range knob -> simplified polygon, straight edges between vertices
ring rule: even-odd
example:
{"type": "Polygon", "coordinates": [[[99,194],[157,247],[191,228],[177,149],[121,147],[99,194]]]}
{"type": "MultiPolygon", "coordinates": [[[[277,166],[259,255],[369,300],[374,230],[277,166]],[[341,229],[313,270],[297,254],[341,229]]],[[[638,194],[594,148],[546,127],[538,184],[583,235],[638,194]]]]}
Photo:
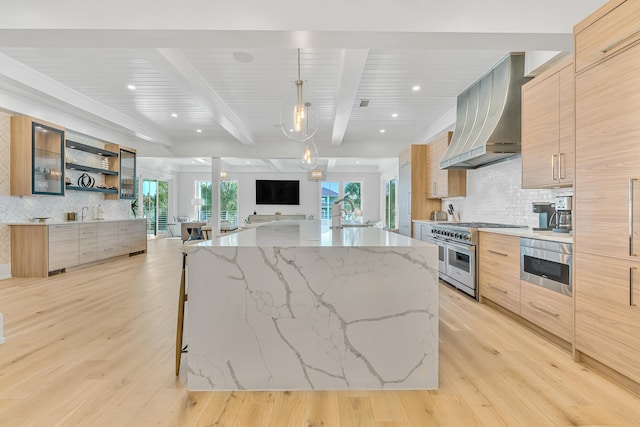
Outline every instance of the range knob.
{"type": "Polygon", "coordinates": [[[466,234],[463,236],[464,240],[469,241],[470,241],[471,236],[468,234],[466,234]]]}
{"type": "Polygon", "coordinates": [[[460,237],[461,239],[461,234],[459,233],[454,233],[454,237],[459,239],[460,237]]]}

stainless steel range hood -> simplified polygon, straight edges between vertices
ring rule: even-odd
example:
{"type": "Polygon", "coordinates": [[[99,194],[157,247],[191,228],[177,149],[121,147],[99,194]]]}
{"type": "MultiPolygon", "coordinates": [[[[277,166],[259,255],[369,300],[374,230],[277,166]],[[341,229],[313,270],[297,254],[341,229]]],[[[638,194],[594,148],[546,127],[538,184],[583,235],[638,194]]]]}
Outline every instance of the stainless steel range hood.
{"type": "Polygon", "coordinates": [[[520,153],[521,127],[521,85],[530,79],[524,77],[524,53],[511,53],[470,87],[457,97],[457,116],[453,138],[446,152],[440,162],[440,169],[471,169],[498,161],[520,153]]]}

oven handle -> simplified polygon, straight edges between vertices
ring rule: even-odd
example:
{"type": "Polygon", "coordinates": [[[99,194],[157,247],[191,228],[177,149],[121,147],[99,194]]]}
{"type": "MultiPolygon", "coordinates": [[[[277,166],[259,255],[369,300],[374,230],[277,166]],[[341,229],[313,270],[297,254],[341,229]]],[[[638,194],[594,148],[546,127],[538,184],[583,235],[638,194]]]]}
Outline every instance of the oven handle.
{"type": "Polygon", "coordinates": [[[474,251],[475,247],[474,245],[461,245],[456,243],[448,242],[447,241],[447,246],[452,248],[456,248],[463,251],[467,251],[470,252],[474,251]]]}

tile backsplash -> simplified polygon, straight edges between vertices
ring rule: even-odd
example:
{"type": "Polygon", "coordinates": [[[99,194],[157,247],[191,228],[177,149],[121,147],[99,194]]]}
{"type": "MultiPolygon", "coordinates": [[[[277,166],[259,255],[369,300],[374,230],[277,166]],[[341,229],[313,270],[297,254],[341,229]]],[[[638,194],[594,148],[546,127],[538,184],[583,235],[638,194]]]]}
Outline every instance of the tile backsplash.
{"type": "Polygon", "coordinates": [[[463,198],[459,197],[442,200],[442,210],[447,211],[446,207],[451,203],[459,214],[462,221],[472,221],[502,223],[525,225],[532,227],[538,227],[538,214],[532,213],[532,202],[554,202],[556,196],[573,195],[573,188],[525,190],[521,188],[522,163],[520,155],[516,157],[491,165],[467,171],[467,196],[463,198]]]}

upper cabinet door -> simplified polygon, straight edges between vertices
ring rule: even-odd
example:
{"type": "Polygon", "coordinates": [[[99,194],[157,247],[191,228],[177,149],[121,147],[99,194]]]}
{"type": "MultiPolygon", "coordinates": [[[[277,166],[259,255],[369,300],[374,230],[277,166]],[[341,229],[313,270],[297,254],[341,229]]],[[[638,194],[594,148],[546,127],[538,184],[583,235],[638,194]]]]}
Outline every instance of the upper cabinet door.
{"type": "Polygon", "coordinates": [[[568,66],[559,71],[559,137],[558,178],[561,184],[573,185],[575,170],[575,134],[574,111],[574,73],[573,66],[568,66]]]}
{"type": "Polygon", "coordinates": [[[64,149],[65,129],[55,125],[35,120],[30,117],[22,116],[13,116],[11,120],[11,176],[10,191],[11,195],[23,196],[28,195],[49,195],[64,196],[64,149]]]}
{"type": "Polygon", "coordinates": [[[574,130],[574,98],[573,59],[569,58],[554,66],[522,87],[522,188],[551,188],[572,186],[574,179],[574,153],[575,149],[574,130]]]}
{"type": "Polygon", "coordinates": [[[136,154],[133,150],[121,148],[120,151],[120,199],[136,199],[136,188],[135,184],[136,178],[136,154]]]}
{"type": "Polygon", "coordinates": [[[575,229],[576,248],[582,252],[637,260],[640,256],[640,104],[640,44],[601,63],[576,76],[576,174],[575,229]]]}
{"type": "Polygon", "coordinates": [[[533,81],[523,87],[522,96],[522,188],[544,188],[555,184],[559,175],[559,126],[560,104],[559,93],[560,79],[558,74],[554,74],[540,82],[533,81]]]}

